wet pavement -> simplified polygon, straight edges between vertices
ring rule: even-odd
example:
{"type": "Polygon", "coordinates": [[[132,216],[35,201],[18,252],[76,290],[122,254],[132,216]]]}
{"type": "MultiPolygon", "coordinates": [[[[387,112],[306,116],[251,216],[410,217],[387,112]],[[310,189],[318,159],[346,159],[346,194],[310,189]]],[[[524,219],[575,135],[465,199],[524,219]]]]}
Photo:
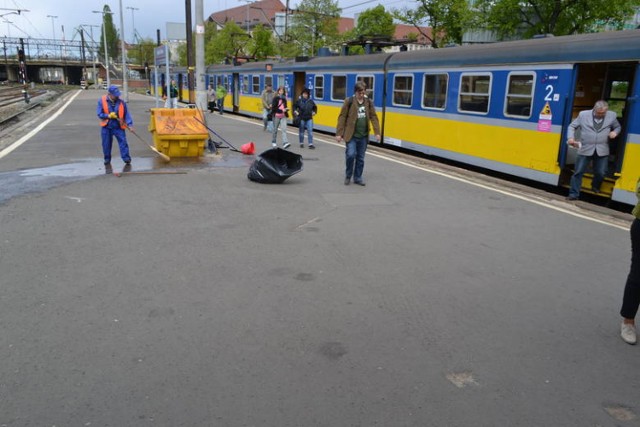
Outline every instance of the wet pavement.
{"type": "Polygon", "coordinates": [[[226,155],[221,148],[218,154],[209,153],[197,158],[174,158],[169,164],[154,158],[137,158],[133,165],[122,165],[114,169],[113,165],[103,165],[102,159],[88,159],[76,161],[71,163],[14,171],[0,172],[0,187],[2,191],[0,195],[0,204],[14,197],[26,194],[42,192],[61,185],[105,175],[134,175],[141,172],[156,174],[186,173],[197,170],[215,167],[230,168],[248,168],[256,156],[248,156],[226,155]]]}

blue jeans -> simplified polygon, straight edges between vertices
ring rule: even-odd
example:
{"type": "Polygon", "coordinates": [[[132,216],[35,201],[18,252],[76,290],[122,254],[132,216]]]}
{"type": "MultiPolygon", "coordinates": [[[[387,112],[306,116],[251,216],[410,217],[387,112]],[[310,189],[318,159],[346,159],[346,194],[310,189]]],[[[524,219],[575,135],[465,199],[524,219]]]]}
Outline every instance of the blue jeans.
{"type": "Polygon", "coordinates": [[[594,152],[593,156],[576,155],[575,170],[571,178],[569,196],[578,198],[582,184],[582,177],[586,170],[590,160],[593,160],[593,174],[592,189],[599,190],[605,175],[608,161],[608,156],[599,156],[594,152]]]}
{"type": "Polygon", "coordinates": [[[125,132],[122,128],[110,128],[107,126],[101,128],[101,137],[104,160],[105,164],[111,162],[111,155],[113,138],[115,137],[118,143],[121,157],[123,161],[128,162],[132,161],[131,160],[125,132]]]}
{"type": "Polygon", "coordinates": [[[268,120],[268,114],[269,114],[271,110],[269,109],[263,109],[263,122],[264,126],[263,130],[265,130],[269,132],[273,132],[273,122],[268,120]]]}
{"type": "Polygon", "coordinates": [[[350,179],[353,175],[354,182],[358,182],[362,181],[362,176],[364,168],[364,160],[368,142],[368,136],[363,137],[353,137],[346,145],[345,153],[346,163],[346,168],[345,177],[350,179]]]}
{"type": "Polygon", "coordinates": [[[308,138],[308,145],[311,146],[313,145],[313,121],[314,120],[311,119],[307,120],[302,120],[300,121],[299,132],[299,140],[300,144],[304,144],[304,137],[305,129],[307,130],[308,138]]]}

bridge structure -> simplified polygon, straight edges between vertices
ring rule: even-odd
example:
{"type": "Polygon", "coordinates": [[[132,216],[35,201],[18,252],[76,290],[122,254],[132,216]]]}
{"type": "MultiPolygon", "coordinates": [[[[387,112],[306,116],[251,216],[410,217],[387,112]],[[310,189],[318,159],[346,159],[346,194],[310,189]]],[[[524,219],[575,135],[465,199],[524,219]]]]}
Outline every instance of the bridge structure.
{"type": "MultiPolygon", "coordinates": [[[[8,81],[21,82],[20,70],[23,64],[25,69],[26,83],[60,84],[79,85],[88,81],[96,83],[106,80],[107,70],[105,64],[104,55],[100,55],[100,44],[91,40],[64,40],[24,38],[1,37],[3,55],[0,59],[0,81],[8,81]]],[[[122,60],[109,58],[109,67],[110,79],[116,82],[122,79],[122,60]]],[[[127,64],[127,68],[129,72],[128,78],[133,81],[142,79],[145,84],[145,70],[143,65],[127,64]]]]}

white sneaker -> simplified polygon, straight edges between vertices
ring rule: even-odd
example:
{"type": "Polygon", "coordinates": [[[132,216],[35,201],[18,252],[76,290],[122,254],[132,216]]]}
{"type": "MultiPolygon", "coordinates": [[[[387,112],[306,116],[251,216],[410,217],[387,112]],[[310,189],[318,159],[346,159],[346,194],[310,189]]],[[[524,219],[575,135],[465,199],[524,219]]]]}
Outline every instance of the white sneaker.
{"type": "Polygon", "coordinates": [[[621,336],[623,340],[627,343],[632,345],[636,344],[637,340],[637,336],[634,325],[622,323],[621,328],[621,336]]]}

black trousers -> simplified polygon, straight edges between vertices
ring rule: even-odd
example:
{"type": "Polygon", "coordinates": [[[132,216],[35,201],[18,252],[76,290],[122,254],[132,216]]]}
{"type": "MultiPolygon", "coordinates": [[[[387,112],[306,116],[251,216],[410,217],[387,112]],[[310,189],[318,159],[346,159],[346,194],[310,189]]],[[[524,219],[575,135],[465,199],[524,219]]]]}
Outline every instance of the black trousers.
{"type": "Polygon", "coordinates": [[[631,241],[632,251],[631,266],[625,288],[622,307],[620,313],[622,317],[629,319],[634,319],[638,311],[640,304],[640,219],[635,219],[632,224],[631,229],[631,241]]]}

